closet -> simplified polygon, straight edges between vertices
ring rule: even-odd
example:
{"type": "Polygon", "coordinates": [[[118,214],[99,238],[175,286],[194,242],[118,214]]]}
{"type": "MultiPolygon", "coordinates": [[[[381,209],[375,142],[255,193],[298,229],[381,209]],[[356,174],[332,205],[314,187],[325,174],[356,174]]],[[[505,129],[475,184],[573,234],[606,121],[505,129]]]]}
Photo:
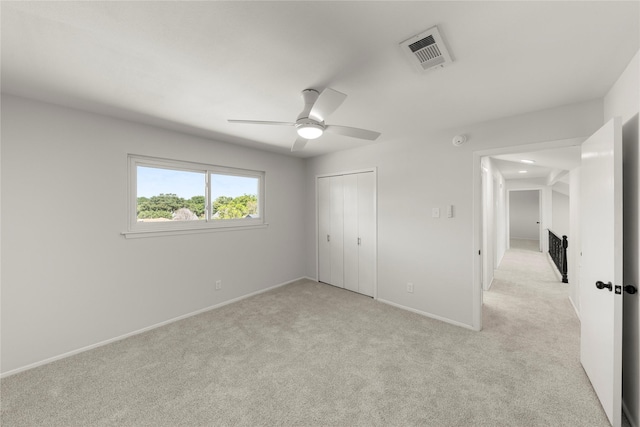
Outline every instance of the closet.
{"type": "Polygon", "coordinates": [[[366,295],[374,297],[375,281],[376,234],[375,189],[375,173],[371,171],[322,177],[317,180],[318,214],[318,275],[319,281],[366,295]]]}

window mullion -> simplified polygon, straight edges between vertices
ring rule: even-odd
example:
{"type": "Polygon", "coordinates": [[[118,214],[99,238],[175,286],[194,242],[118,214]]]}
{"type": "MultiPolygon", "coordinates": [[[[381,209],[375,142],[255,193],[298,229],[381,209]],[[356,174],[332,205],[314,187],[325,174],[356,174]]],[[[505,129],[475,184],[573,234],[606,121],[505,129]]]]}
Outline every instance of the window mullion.
{"type": "Polygon", "coordinates": [[[206,169],[205,174],[205,221],[208,222],[211,220],[211,202],[210,175],[210,171],[206,169]]]}

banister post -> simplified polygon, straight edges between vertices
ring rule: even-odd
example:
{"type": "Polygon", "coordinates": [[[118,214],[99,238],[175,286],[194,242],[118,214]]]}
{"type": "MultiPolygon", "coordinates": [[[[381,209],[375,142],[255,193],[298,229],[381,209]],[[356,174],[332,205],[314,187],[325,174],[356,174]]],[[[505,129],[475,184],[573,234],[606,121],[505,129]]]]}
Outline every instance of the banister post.
{"type": "Polygon", "coordinates": [[[568,283],[567,268],[567,257],[568,239],[566,235],[562,235],[562,267],[561,271],[562,277],[562,282],[564,283],[568,283]]]}

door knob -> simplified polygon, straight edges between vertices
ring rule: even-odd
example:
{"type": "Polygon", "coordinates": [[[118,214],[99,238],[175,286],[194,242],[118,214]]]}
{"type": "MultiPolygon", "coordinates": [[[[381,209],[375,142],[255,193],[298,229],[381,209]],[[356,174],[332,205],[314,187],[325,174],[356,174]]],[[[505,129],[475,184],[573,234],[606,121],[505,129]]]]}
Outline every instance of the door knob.
{"type": "Polygon", "coordinates": [[[630,294],[634,294],[637,293],[637,288],[633,285],[627,285],[623,287],[624,291],[630,294]]]}
{"type": "Polygon", "coordinates": [[[597,281],[596,283],[596,287],[599,289],[603,289],[606,288],[610,290],[608,291],[612,291],[612,283],[610,282],[606,283],[606,284],[601,281],[597,281]]]}

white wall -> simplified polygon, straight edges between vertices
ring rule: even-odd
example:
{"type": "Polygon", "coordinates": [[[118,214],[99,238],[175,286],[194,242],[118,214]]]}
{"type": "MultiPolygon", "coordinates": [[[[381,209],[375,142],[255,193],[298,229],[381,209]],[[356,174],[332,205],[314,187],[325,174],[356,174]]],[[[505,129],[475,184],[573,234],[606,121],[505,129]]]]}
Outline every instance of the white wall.
{"type": "Polygon", "coordinates": [[[552,191],[552,221],[553,225],[552,229],[560,238],[564,235],[571,237],[570,230],[570,221],[569,204],[570,206],[569,196],[556,191],[552,191]]]}
{"type": "Polygon", "coordinates": [[[484,290],[488,290],[491,286],[494,276],[494,260],[495,232],[494,193],[493,179],[494,173],[492,161],[488,156],[481,159],[482,181],[482,228],[483,232],[482,251],[482,284],[484,290]]]}
{"type": "Polygon", "coordinates": [[[306,213],[301,203],[305,196],[303,160],[185,135],[161,129],[15,97],[2,95],[2,242],[1,371],[5,373],[120,336],[304,276],[304,217],[306,213]],[[266,171],[266,229],[219,232],[126,240],[120,233],[127,227],[127,153],[155,156],[266,171]],[[213,284],[216,279],[222,279],[223,289],[215,292],[213,284]]]}
{"type": "Polygon", "coordinates": [[[373,167],[378,167],[378,295],[380,299],[450,322],[475,328],[479,326],[480,295],[473,286],[480,278],[474,276],[474,267],[479,261],[480,242],[476,243],[476,231],[480,224],[480,183],[479,162],[475,165],[473,152],[491,148],[560,140],[591,135],[602,123],[602,101],[592,101],[430,134],[419,140],[405,140],[401,135],[383,134],[381,143],[313,158],[308,161],[305,204],[308,210],[306,275],[315,277],[317,257],[315,229],[315,177],[320,174],[373,167]],[[455,218],[431,218],[430,213],[433,207],[443,208],[449,204],[455,205],[455,218]],[[469,142],[461,147],[452,147],[451,138],[460,133],[469,135],[469,142]],[[414,294],[406,293],[406,282],[414,282],[414,294]],[[477,182],[474,178],[474,169],[478,171],[477,182]]]}
{"type": "MultiPolygon", "coordinates": [[[[623,219],[624,239],[623,274],[624,284],[634,284],[640,288],[640,203],[638,195],[640,191],[640,171],[639,128],[638,114],[640,109],[639,101],[640,97],[640,52],[638,52],[614,85],[604,99],[604,122],[615,116],[621,116],[623,125],[623,219]]],[[[640,315],[638,295],[625,295],[623,307],[624,318],[623,324],[623,401],[628,417],[636,426],[640,426],[640,315]]]]}
{"type": "Polygon", "coordinates": [[[519,191],[510,191],[508,196],[509,202],[509,231],[511,239],[540,240],[540,191],[536,190],[521,190],[519,191]]]}
{"type": "Polygon", "coordinates": [[[578,316],[579,316],[580,306],[579,294],[580,286],[581,248],[580,221],[580,166],[570,171],[570,196],[569,200],[570,218],[570,239],[568,243],[568,267],[569,297],[571,302],[578,316]]]}
{"type": "Polygon", "coordinates": [[[495,268],[498,268],[502,260],[508,246],[507,237],[507,209],[506,202],[507,198],[506,181],[500,172],[496,168],[494,171],[494,189],[493,193],[494,199],[493,203],[495,216],[495,268]]]}
{"type": "Polygon", "coordinates": [[[483,221],[482,228],[483,232],[482,255],[482,282],[484,291],[490,289],[494,276],[495,269],[499,266],[507,247],[506,238],[507,234],[506,217],[506,189],[504,177],[495,166],[491,157],[483,157],[481,161],[482,181],[482,215],[483,221]]]}

